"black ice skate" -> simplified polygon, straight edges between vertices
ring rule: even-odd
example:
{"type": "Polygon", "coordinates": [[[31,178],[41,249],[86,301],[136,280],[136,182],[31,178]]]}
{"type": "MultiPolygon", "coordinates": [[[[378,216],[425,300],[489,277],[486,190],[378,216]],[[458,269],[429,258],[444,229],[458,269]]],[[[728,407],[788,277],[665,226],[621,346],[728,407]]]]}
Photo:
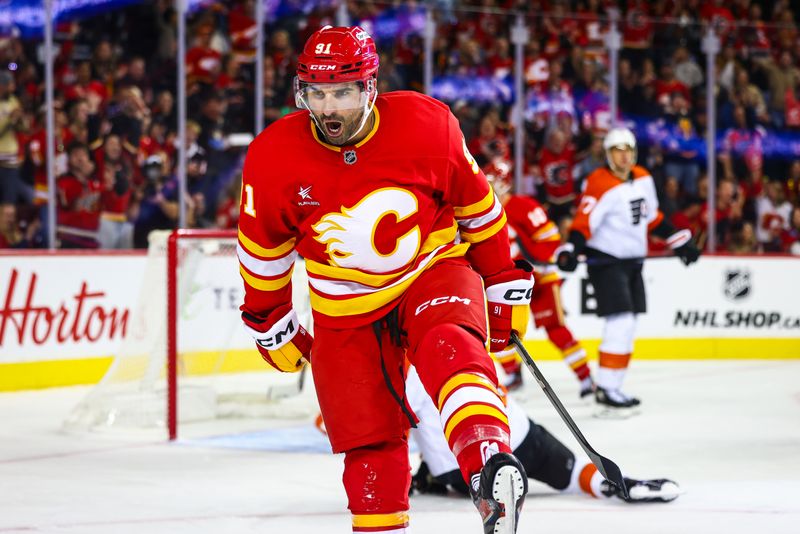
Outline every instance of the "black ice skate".
{"type": "Polygon", "coordinates": [[[675,499],[682,493],[678,485],[673,481],[666,479],[638,480],[625,477],[624,480],[629,494],[628,499],[624,497],[620,489],[616,486],[604,480],[601,484],[601,492],[605,495],[609,497],[613,496],[621,499],[629,503],[642,503],[669,502],[675,499]]]}
{"type": "Polygon", "coordinates": [[[596,386],[589,376],[589,378],[580,382],[581,384],[579,394],[580,399],[586,399],[595,393],[596,386]]]}
{"type": "Polygon", "coordinates": [[[523,467],[516,457],[507,453],[497,453],[487,461],[480,473],[478,489],[470,488],[472,498],[482,517],[484,528],[484,534],[516,534],[519,516],[528,488],[527,476],[523,467]]]}
{"type": "Polygon", "coordinates": [[[598,410],[595,414],[595,417],[611,419],[624,419],[637,414],[640,403],[639,399],[627,395],[623,393],[618,389],[607,389],[597,386],[595,389],[595,398],[598,410]]]}

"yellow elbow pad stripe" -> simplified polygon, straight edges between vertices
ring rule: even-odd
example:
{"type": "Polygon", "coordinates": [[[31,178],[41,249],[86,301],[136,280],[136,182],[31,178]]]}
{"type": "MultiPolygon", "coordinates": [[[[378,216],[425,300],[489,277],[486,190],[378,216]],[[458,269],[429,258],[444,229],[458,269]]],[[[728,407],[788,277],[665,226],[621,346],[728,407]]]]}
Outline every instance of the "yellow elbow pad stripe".
{"type": "Polygon", "coordinates": [[[487,210],[491,207],[494,201],[494,191],[490,188],[488,192],[484,198],[477,202],[463,207],[454,207],[454,216],[457,218],[464,218],[469,217],[487,210]]]}
{"type": "Polygon", "coordinates": [[[279,278],[271,280],[262,279],[254,276],[247,272],[244,267],[240,266],[240,273],[247,285],[261,291],[275,291],[284,288],[292,280],[293,267],[283,276],[279,278]]]}
{"type": "Polygon", "coordinates": [[[489,227],[482,231],[474,233],[467,232],[463,228],[461,231],[461,235],[464,241],[471,243],[479,243],[491,237],[497,233],[506,225],[507,221],[504,211],[500,219],[489,227]]]}

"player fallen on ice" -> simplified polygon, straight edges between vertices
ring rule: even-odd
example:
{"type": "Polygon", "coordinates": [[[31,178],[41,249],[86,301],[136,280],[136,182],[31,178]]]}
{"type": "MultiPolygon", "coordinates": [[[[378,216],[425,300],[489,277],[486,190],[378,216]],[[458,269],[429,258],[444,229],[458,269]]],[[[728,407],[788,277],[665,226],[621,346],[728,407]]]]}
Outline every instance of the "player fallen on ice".
{"type": "Polygon", "coordinates": [[[662,238],[686,266],[698,260],[700,252],[694,244],[690,230],[676,231],[659,210],[655,184],[648,170],[636,164],[636,140],[632,132],[624,127],[609,130],[603,141],[608,166],[594,170],[587,178],[584,190],[566,242],[556,252],[557,264],[563,271],[574,271],[578,264],[578,255],[585,254],[589,279],[594,289],[598,314],[605,322],[599,352],[599,366],[596,376],[595,399],[606,415],[623,416],[640,404],[640,400],[622,391],[622,386],[633,351],[636,316],[646,312],[645,288],[642,273],[644,260],[647,255],[649,232],[662,238]]]}
{"type": "MultiPolygon", "coordinates": [[[[669,502],[678,497],[681,491],[676,483],[667,479],[640,480],[625,477],[625,483],[630,495],[626,499],[618,487],[606,481],[596,467],[585,457],[576,455],[542,426],[535,423],[511,397],[506,397],[511,437],[511,445],[515,455],[522,463],[529,477],[565,493],[584,493],[600,499],[615,497],[630,503],[653,502],[669,502]]],[[[412,430],[411,434],[422,456],[422,463],[412,480],[412,491],[424,494],[444,494],[450,490],[467,495],[469,490],[459,475],[458,466],[444,439],[440,420],[435,407],[425,392],[413,367],[409,371],[406,384],[406,392],[409,404],[419,419],[418,427],[412,430]]]]}
{"type": "Polygon", "coordinates": [[[295,95],[299,111],[270,124],[250,145],[244,165],[238,255],[246,292],[241,315],[264,360],[283,372],[297,372],[310,359],[316,392],[333,452],[344,454],[343,482],[355,532],[406,533],[410,476],[407,431],[416,421],[405,399],[403,363],[406,356],[415,366],[428,395],[437,403],[446,439],[481,516],[485,533],[514,534],[528,486],[524,468],[511,452],[508,422],[493,363],[487,352],[506,349],[512,330],[523,336],[527,326],[533,281],[530,271],[511,260],[504,210],[466,147],[458,122],[444,104],[416,92],[377,93],[378,55],[372,38],[361,27],[324,28],[311,35],[298,59],[295,95]],[[300,325],[291,300],[291,271],[298,253],[306,260],[315,339],[300,325]]]}
{"type": "MultiPolygon", "coordinates": [[[[553,263],[555,251],[562,241],[559,230],[539,203],[530,196],[514,194],[511,164],[500,159],[486,165],[483,170],[503,206],[507,216],[511,251],[514,259],[530,261],[534,266],[534,277],[535,283],[530,306],[536,328],[544,328],[551,343],[559,349],[564,360],[574,373],[579,383],[579,396],[583,398],[593,394],[594,385],[588,363],[586,352],[567,326],[561,299],[560,287],[563,281],[553,263]]],[[[494,355],[510,379],[504,384],[510,392],[522,386],[523,374],[521,359],[513,348],[494,355]]]]}

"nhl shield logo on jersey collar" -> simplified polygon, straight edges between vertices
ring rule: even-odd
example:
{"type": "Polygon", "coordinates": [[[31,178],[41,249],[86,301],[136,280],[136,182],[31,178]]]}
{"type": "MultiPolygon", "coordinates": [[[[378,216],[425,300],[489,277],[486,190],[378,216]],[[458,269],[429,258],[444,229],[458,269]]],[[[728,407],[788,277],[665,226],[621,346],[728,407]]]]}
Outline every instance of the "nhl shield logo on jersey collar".
{"type": "Polygon", "coordinates": [[[355,150],[345,150],[343,153],[343,158],[345,163],[349,165],[354,165],[357,161],[357,155],[355,150]]]}

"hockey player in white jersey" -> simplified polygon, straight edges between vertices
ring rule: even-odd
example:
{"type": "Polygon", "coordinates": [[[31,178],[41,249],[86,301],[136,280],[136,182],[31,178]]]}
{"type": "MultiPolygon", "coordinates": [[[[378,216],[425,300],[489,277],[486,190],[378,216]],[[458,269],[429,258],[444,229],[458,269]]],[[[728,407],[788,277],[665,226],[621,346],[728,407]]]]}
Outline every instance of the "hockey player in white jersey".
{"type": "Polygon", "coordinates": [[[575,271],[579,254],[586,254],[589,280],[594,288],[598,314],[605,322],[599,353],[599,367],[596,377],[596,402],[620,415],[641,403],[638,399],[622,392],[622,385],[633,350],[636,315],[646,312],[645,290],[642,275],[643,260],[647,256],[649,232],[662,237],[687,266],[696,261],[700,253],[693,243],[689,230],[676,231],[659,210],[655,185],[651,175],[645,168],[636,165],[636,140],[632,132],[625,128],[613,128],[603,140],[609,166],[593,171],[587,178],[583,194],[566,242],[555,253],[558,266],[565,271],[575,271]]]}
{"type": "MultiPolygon", "coordinates": [[[[667,479],[641,480],[624,477],[630,497],[625,498],[616,486],[607,482],[593,464],[584,456],[577,456],[543,427],[535,423],[512,398],[506,396],[507,411],[511,433],[511,445],[515,455],[523,464],[528,476],[564,493],[584,493],[600,499],[615,497],[632,503],[643,502],[668,502],[677,498],[681,491],[676,483],[667,479]]],[[[419,419],[417,427],[411,430],[411,435],[419,447],[423,461],[412,481],[412,490],[421,493],[444,493],[451,489],[468,496],[468,488],[460,476],[458,466],[445,440],[440,415],[430,398],[426,394],[413,366],[409,370],[406,382],[406,394],[409,405],[419,419]]]]}

